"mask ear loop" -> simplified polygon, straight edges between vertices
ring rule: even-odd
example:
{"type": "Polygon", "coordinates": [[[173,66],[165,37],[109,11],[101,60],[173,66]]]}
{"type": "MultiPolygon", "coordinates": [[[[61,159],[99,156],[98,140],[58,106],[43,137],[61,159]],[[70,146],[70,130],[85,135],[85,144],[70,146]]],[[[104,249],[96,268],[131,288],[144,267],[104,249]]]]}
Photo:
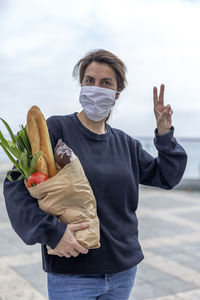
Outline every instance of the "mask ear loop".
{"type": "MultiPolygon", "coordinates": [[[[117,99],[119,98],[119,95],[116,99],[116,95],[121,93],[118,91],[116,91],[115,98],[114,102],[112,107],[114,107],[117,99]]],[[[107,117],[105,121],[105,123],[106,123],[110,116],[111,112],[111,110],[107,117]]]]}

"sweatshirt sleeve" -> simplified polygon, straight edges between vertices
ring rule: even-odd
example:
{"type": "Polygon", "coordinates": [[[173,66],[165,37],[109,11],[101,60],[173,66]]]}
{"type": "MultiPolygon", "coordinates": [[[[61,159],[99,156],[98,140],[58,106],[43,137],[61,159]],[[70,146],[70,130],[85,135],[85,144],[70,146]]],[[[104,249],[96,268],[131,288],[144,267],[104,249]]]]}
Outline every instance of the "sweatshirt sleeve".
{"type": "MultiPolygon", "coordinates": [[[[26,187],[23,180],[11,182],[6,178],[4,181],[4,190],[3,190],[7,212],[12,226],[15,231],[24,242],[29,245],[32,245],[36,243],[45,244],[49,245],[53,249],[56,247],[63,235],[66,229],[67,225],[58,221],[56,216],[53,216],[42,211],[39,207],[37,199],[33,198],[26,187]]],[[[52,147],[54,144],[54,138],[50,132],[51,143],[52,141],[52,147]]]]}
{"type": "Polygon", "coordinates": [[[37,199],[32,198],[24,184],[23,180],[11,182],[5,178],[4,185],[4,195],[6,206],[7,212],[12,226],[15,231],[24,242],[29,245],[32,245],[37,243],[49,245],[52,249],[54,249],[62,237],[67,225],[62,223],[58,222],[56,217],[45,213],[39,208],[37,199]]]}
{"type": "Polygon", "coordinates": [[[138,141],[138,157],[140,177],[140,183],[146,185],[150,186],[154,186],[166,189],[171,189],[177,185],[180,181],[184,173],[186,167],[187,161],[187,155],[185,151],[182,147],[173,136],[174,132],[174,128],[172,127],[169,133],[163,135],[159,135],[157,129],[155,131],[154,145],[158,151],[158,157],[154,158],[144,150],[138,141]]]}

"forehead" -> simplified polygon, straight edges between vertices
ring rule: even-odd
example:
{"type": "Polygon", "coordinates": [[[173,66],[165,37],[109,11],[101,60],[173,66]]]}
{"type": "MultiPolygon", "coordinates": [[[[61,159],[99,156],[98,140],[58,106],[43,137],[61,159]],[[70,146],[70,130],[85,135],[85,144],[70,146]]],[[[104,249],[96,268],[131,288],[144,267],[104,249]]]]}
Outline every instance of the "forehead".
{"type": "Polygon", "coordinates": [[[116,75],[115,72],[112,67],[111,68],[108,64],[104,63],[91,62],[87,67],[85,71],[84,77],[85,76],[89,76],[97,78],[104,78],[108,77],[111,78],[116,79],[116,75]]]}

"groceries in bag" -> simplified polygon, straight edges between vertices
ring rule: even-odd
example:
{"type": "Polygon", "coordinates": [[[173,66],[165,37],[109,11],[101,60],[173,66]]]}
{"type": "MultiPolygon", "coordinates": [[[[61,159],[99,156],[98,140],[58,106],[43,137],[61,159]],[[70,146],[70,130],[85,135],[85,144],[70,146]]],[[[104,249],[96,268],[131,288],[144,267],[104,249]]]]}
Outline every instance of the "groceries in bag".
{"type": "MultiPolygon", "coordinates": [[[[59,221],[70,224],[73,223],[89,222],[89,227],[83,230],[77,231],[75,235],[76,240],[83,246],[89,249],[100,248],[100,237],[99,220],[97,215],[96,202],[92,189],[88,181],[81,164],[78,158],[69,147],[67,147],[60,139],[54,150],[56,160],[54,160],[54,156],[51,150],[49,135],[45,119],[38,107],[33,106],[28,112],[27,121],[27,131],[30,143],[33,149],[33,153],[37,153],[38,149],[42,150],[42,154],[36,165],[36,170],[46,174],[51,178],[33,187],[28,188],[31,195],[38,200],[39,205],[41,209],[50,214],[57,216],[59,221]],[[59,170],[55,169],[57,164],[59,170]]],[[[53,255],[53,251],[48,247],[48,253],[53,255]]]]}
{"type": "MultiPolygon", "coordinates": [[[[28,111],[27,118],[27,126],[21,125],[21,129],[15,136],[6,121],[1,119],[8,130],[11,140],[7,141],[0,130],[0,145],[16,167],[12,170],[8,171],[7,177],[10,181],[23,180],[31,195],[38,200],[40,208],[46,212],[56,216],[60,222],[69,223],[74,223],[89,222],[89,228],[75,232],[75,237],[80,244],[89,249],[100,248],[100,237],[99,220],[97,215],[96,202],[92,189],[88,181],[81,164],[78,158],[68,146],[61,140],[58,141],[53,154],[46,121],[38,106],[34,106],[28,111]]],[[[47,245],[48,254],[54,254],[52,249],[47,245]]]]}

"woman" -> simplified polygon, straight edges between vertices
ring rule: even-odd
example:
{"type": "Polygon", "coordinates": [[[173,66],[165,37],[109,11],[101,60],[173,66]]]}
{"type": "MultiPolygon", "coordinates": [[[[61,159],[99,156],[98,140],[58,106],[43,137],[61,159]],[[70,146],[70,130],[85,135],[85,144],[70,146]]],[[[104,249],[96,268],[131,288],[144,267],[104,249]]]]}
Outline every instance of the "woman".
{"type": "Polygon", "coordinates": [[[154,87],[154,109],[157,125],[155,132],[155,145],[158,151],[158,157],[154,158],[143,150],[140,143],[122,131],[111,127],[106,122],[109,117],[111,110],[125,86],[125,67],[122,61],[112,53],[104,50],[97,50],[90,53],[78,62],[74,69],[74,76],[78,75],[81,86],[80,101],[83,108],[82,112],[64,116],[51,116],[47,121],[53,149],[60,138],[72,149],[79,158],[95,195],[97,203],[97,213],[100,221],[101,239],[101,248],[89,250],[81,246],[75,239],[74,232],[88,227],[88,223],[72,224],[60,224],[55,217],[47,214],[39,209],[37,201],[30,196],[22,181],[12,182],[5,180],[4,185],[4,193],[7,209],[13,228],[24,241],[28,244],[40,243],[42,246],[43,268],[48,274],[48,282],[49,300],[87,300],[92,299],[109,300],[114,299],[123,300],[128,299],[133,286],[136,273],[137,265],[143,258],[142,251],[138,241],[138,232],[136,212],[138,201],[138,183],[170,189],[179,183],[185,170],[187,158],[186,153],[173,136],[174,129],[172,125],[172,110],[170,105],[164,106],[164,85],[161,86],[159,98],[154,87]],[[47,255],[45,244],[56,250],[57,255],[47,255]]]}

